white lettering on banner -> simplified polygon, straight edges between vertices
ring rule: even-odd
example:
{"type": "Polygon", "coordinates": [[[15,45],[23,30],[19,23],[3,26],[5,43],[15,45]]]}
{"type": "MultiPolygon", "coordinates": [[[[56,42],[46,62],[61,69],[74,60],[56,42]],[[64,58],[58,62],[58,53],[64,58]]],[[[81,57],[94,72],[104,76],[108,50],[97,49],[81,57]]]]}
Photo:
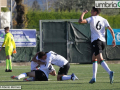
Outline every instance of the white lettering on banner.
{"type": "MultiPolygon", "coordinates": [[[[9,31],[11,32],[10,33],[13,35],[15,43],[16,43],[16,47],[36,47],[36,30],[31,29],[29,30],[25,30],[23,29],[19,30],[15,29],[17,30],[14,29],[9,31]]],[[[4,41],[4,39],[5,33],[3,29],[1,30],[0,31],[0,47],[4,41]]]]}
{"type": "Polygon", "coordinates": [[[11,34],[23,34],[23,31],[10,31],[11,34]]]}
{"type": "Polygon", "coordinates": [[[117,1],[109,1],[105,0],[107,1],[95,1],[95,8],[120,8],[120,1],[116,0],[117,1]]]}
{"type": "Polygon", "coordinates": [[[120,33],[119,31],[116,35],[116,40],[117,38],[116,42],[120,42],[120,33]]]}
{"type": "Polygon", "coordinates": [[[20,35],[14,35],[14,38],[20,38],[20,35]]]}

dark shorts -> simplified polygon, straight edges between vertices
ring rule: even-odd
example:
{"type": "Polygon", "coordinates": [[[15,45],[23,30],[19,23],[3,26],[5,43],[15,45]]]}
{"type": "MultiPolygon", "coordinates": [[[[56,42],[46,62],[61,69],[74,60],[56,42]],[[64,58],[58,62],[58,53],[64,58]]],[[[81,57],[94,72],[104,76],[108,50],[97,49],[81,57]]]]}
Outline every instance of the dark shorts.
{"type": "Polygon", "coordinates": [[[105,47],[105,42],[102,41],[98,39],[96,41],[95,39],[92,43],[93,52],[95,55],[96,57],[99,53],[103,53],[102,52],[105,47]]]}
{"type": "Polygon", "coordinates": [[[67,75],[68,71],[70,67],[70,64],[68,62],[67,64],[60,68],[58,72],[58,75],[67,75]]]}
{"type": "Polygon", "coordinates": [[[48,81],[48,79],[43,71],[37,70],[35,72],[35,81],[48,81]]]}

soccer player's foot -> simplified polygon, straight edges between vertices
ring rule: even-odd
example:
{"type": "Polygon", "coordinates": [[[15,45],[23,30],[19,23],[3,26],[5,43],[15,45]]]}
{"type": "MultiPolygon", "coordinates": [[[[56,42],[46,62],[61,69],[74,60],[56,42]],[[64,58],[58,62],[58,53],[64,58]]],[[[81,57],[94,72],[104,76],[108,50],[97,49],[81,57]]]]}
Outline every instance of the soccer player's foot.
{"type": "Polygon", "coordinates": [[[12,72],[13,71],[9,69],[8,72],[12,72]]]}
{"type": "Polygon", "coordinates": [[[34,79],[31,77],[29,78],[24,78],[23,81],[32,81],[34,79]]]}
{"type": "Polygon", "coordinates": [[[113,76],[114,72],[112,71],[110,71],[110,84],[112,84],[114,79],[114,74],[113,76]]]}
{"type": "Polygon", "coordinates": [[[6,69],[5,72],[8,72],[8,69],[6,69]]]}
{"type": "Polygon", "coordinates": [[[73,73],[71,75],[71,80],[75,81],[73,80],[79,80],[77,76],[73,73]]]}
{"type": "Polygon", "coordinates": [[[20,80],[19,79],[17,76],[11,76],[12,79],[20,80]]]}
{"type": "Polygon", "coordinates": [[[92,78],[89,83],[93,84],[94,83],[96,82],[96,79],[94,78],[92,78]]]}

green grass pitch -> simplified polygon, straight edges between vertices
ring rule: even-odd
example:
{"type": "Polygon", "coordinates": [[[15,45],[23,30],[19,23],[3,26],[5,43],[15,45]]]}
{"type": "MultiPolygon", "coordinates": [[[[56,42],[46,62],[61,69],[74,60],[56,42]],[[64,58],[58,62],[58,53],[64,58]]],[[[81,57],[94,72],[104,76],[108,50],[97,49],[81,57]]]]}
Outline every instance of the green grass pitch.
{"type": "MultiPolygon", "coordinates": [[[[30,70],[30,66],[13,66],[13,72],[5,72],[5,66],[0,66],[0,86],[21,86],[21,89],[24,90],[120,90],[120,64],[108,64],[109,68],[115,72],[114,75],[114,83],[112,84],[110,84],[109,77],[108,73],[99,65],[98,67],[98,71],[96,81],[97,79],[96,83],[92,84],[89,84],[89,82],[92,77],[92,64],[81,64],[77,65],[70,65],[70,69],[68,73],[69,76],[71,73],[75,73],[75,74],[79,79],[80,80],[71,81],[73,80],[63,81],[57,81],[56,78],[58,77],[49,75],[49,81],[35,81],[27,82],[23,82],[23,79],[17,80],[11,79],[10,76],[14,75],[18,75],[25,72],[29,72],[30,70]]],[[[56,72],[58,72],[59,67],[55,66],[56,72]]]]}

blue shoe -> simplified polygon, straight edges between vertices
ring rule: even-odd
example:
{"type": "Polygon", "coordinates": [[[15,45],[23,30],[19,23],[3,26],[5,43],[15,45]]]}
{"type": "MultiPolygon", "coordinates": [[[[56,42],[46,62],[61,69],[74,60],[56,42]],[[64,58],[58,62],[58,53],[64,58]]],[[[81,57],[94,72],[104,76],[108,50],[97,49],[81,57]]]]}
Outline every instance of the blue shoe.
{"type": "Polygon", "coordinates": [[[94,83],[96,82],[96,79],[94,78],[92,78],[89,83],[93,84],[94,83]]]}
{"type": "Polygon", "coordinates": [[[73,80],[75,80],[75,76],[73,72],[71,75],[71,80],[75,81],[73,80]]]}
{"type": "Polygon", "coordinates": [[[111,71],[110,72],[110,84],[112,84],[114,79],[114,75],[112,74],[115,72],[111,71]]]}

